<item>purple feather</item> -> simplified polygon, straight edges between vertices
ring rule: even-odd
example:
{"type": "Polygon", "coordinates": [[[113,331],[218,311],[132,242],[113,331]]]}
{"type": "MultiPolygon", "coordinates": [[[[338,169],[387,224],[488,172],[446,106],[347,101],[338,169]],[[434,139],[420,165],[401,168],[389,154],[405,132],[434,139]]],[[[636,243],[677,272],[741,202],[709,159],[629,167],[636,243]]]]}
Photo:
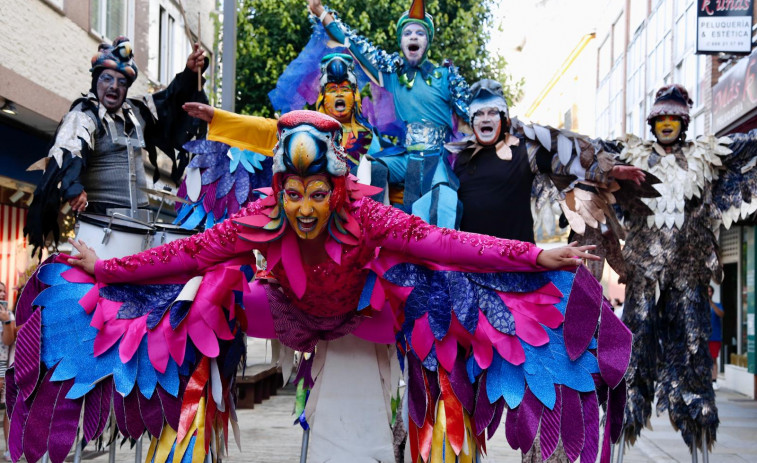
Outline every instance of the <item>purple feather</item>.
{"type": "Polygon", "coordinates": [[[211,185],[203,186],[202,190],[204,194],[203,201],[203,208],[206,212],[210,211],[214,208],[217,201],[215,196],[216,194],[216,184],[209,184],[211,185]]]}
{"type": "Polygon", "coordinates": [[[544,407],[537,397],[527,388],[519,408],[518,416],[517,437],[520,449],[525,453],[529,451],[533,445],[539,425],[544,407]]]}
{"type": "Polygon", "coordinates": [[[500,426],[505,407],[505,403],[504,399],[499,399],[496,403],[493,417],[487,429],[487,432],[490,437],[494,435],[499,426],[500,426]]]}
{"type": "Polygon", "coordinates": [[[30,409],[24,428],[29,434],[24,433],[23,440],[23,451],[29,463],[35,463],[43,456],[45,452],[49,452],[51,462],[60,463],[65,459],[75,440],[82,403],[82,399],[71,400],[64,398],[73,384],[72,380],[61,382],[51,382],[50,378],[54,372],[54,368],[47,372],[40,385],[30,409]]]}
{"type": "Polygon", "coordinates": [[[35,310],[33,304],[34,299],[48,286],[38,279],[38,273],[43,266],[54,261],[58,254],[54,254],[39,265],[27,282],[17,302],[15,311],[16,325],[20,326],[24,324],[35,310]]]}
{"type": "Polygon", "coordinates": [[[23,400],[17,400],[13,408],[13,413],[11,416],[11,423],[8,440],[8,444],[12,461],[18,461],[23,454],[23,437],[26,423],[29,413],[29,404],[23,400]]]}
{"type": "MultiPolygon", "coordinates": [[[[234,214],[240,210],[240,204],[234,195],[230,195],[229,197],[228,195],[228,201],[227,208],[228,216],[234,214]]],[[[246,205],[247,204],[246,200],[244,203],[240,203],[246,205]]]]}
{"type": "Polygon", "coordinates": [[[508,442],[511,447],[515,450],[519,449],[518,436],[517,438],[518,420],[518,408],[513,409],[509,409],[506,416],[505,431],[505,435],[508,442]]]}
{"type": "Polygon", "coordinates": [[[314,358],[314,356],[310,356],[309,358],[304,360],[300,362],[296,376],[294,380],[294,384],[298,384],[301,379],[304,379],[304,387],[308,388],[312,388],[314,384],[312,377],[312,369],[314,358]]]}
{"type": "Polygon", "coordinates": [[[581,266],[577,270],[565,312],[564,333],[565,346],[570,359],[574,361],[585,352],[595,332],[603,301],[602,289],[593,276],[585,267],[581,266]]]}
{"type": "Polygon", "coordinates": [[[481,378],[476,393],[476,402],[473,417],[474,433],[479,436],[490,424],[495,411],[495,406],[489,402],[486,392],[486,374],[480,376],[481,378]]]}
{"type": "Polygon", "coordinates": [[[441,389],[439,384],[438,375],[436,371],[425,370],[425,374],[427,379],[428,386],[428,390],[430,394],[430,399],[432,404],[437,403],[441,394],[441,389]]]}
{"type": "Polygon", "coordinates": [[[96,431],[94,435],[99,436],[103,433],[109,421],[112,401],[113,394],[115,393],[115,389],[112,376],[109,377],[99,382],[102,388],[100,414],[99,423],[96,431]]]}
{"type": "Polygon", "coordinates": [[[64,461],[71,449],[74,443],[76,438],[83,399],[81,398],[72,400],[64,398],[73,385],[74,381],[70,380],[62,383],[53,414],[50,420],[51,425],[50,439],[48,443],[49,455],[51,463],[59,463],[64,461]]]}
{"type": "Polygon", "coordinates": [[[163,411],[160,398],[157,394],[153,394],[150,399],[146,399],[139,391],[135,391],[138,397],[139,412],[143,423],[150,434],[155,437],[159,437],[163,427],[163,411]]]}
{"type": "Polygon", "coordinates": [[[142,419],[140,411],[140,405],[138,397],[139,393],[138,388],[134,388],[131,393],[124,397],[124,409],[126,421],[126,425],[129,433],[128,435],[134,439],[138,438],[145,432],[145,424],[142,419]]]}
{"type": "Polygon", "coordinates": [[[623,427],[624,411],[626,403],[626,383],[622,381],[618,387],[610,390],[608,402],[608,415],[607,419],[610,427],[610,436],[613,443],[617,442],[621,434],[623,427]]]}
{"type": "Polygon", "coordinates": [[[408,388],[409,394],[408,399],[409,413],[410,417],[418,427],[422,427],[424,423],[427,409],[427,395],[425,383],[423,377],[423,368],[418,358],[414,355],[409,353],[407,356],[409,373],[408,382],[408,388]]]}
{"type": "Polygon", "coordinates": [[[15,372],[13,366],[6,370],[5,377],[6,399],[6,405],[7,409],[6,414],[10,417],[13,413],[13,408],[16,401],[18,397],[18,389],[17,385],[15,381],[15,372]]]}
{"type": "Polygon", "coordinates": [[[473,387],[468,378],[465,362],[462,356],[458,356],[452,370],[449,374],[449,379],[454,393],[465,409],[470,415],[473,411],[474,407],[474,394],[473,387]]]}
{"type": "Polygon", "coordinates": [[[113,409],[116,420],[116,423],[119,430],[124,436],[129,436],[126,417],[126,413],[124,404],[124,400],[123,396],[114,389],[112,395],[113,405],[113,409]]]}
{"type": "Polygon", "coordinates": [[[217,199],[214,205],[212,210],[213,214],[216,219],[224,216],[226,211],[229,197],[228,199],[227,195],[217,199]]]}
{"type": "Polygon", "coordinates": [[[560,419],[562,411],[561,397],[563,388],[560,386],[555,386],[556,397],[555,404],[552,410],[548,409],[544,410],[541,422],[540,435],[540,439],[542,459],[546,461],[552,455],[556,449],[559,441],[560,433],[560,419]]]}
{"type": "MultiPolygon", "coordinates": [[[[166,421],[174,430],[178,429],[181,412],[181,399],[172,396],[160,386],[156,387],[161,404],[162,410],[166,421]]],[[[179,397],[183,396],[183,391],[186,385],[186,381],[180,378],[182,384],[180,386],[179,392],[179,397]]]]}
{"type": "Polygon", "coordinates": [[[605,302],[602,307],[602,315],[598,338],[597,358],[601,375],[610,388],[616,388],[623,379],[630,360],[632,341],[632,335],[630,331],[614,314],[609,304],[605,302]]]}
{"type": "Polygon", "coordinates": [[[581,462],[595,462],[598,453],[599,435],[599,406],[595,392],[581,393],[585,432],[584,446],[581,455],[581,462]]]}
{"type": "Polygon", "coordinates": [[[83,433],[85,441],[90,441],[96,438],[97,430],[98,430],[102,411],[102,396],[103,392],[102,383],[98,383],[85,397],[85,401],[83,419],[83,433]]]}
{"type": "Polygon", "coordinates": [[[584,428],[582,406],[579,393],[566,387],[562,390],[562,415],[561,430],[563,445],[567,456],[572,461],[578,458],[584,445],[584,428]]]}

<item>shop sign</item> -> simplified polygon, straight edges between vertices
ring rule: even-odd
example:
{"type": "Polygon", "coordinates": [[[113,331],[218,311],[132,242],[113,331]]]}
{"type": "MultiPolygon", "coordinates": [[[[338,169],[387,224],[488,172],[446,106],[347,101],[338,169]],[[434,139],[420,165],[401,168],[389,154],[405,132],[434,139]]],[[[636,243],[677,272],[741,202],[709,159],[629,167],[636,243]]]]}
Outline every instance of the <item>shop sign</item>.
{"type": "Polygon", "coordinates": [[[757,106],[757,49],[748,57],[742,58],[730,69],[720,77],[719,81],[713,88],[712,100],[713,132],[717,133],[753,109],[757,106]]]}
{"type": "Polygon", "coordinates": [[[753,0],[697,0],[698,9],[697,16],[697,54],[711,54],[723,52],[728,53],[750,53],[752,42],[752,28],[753,0]]]}

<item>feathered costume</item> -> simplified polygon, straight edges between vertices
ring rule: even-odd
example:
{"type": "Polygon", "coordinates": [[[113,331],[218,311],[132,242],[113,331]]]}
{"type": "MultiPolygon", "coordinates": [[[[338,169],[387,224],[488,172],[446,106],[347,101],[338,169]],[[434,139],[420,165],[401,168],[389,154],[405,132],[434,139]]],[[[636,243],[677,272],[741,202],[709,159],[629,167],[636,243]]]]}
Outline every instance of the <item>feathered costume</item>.
{"type": "MultiPolygon", "coordinates": [[[[570,459],[595,460],[599,447],[599,407],[607,402],[608,418],[604,434],[603,460],[609,459],[609,444],[620,436],[625,398],[624,375],[630,351],[631,336],[601,294],[601,287],[585,269],[543,272],[535,262],[540,250],[531,244],[442,229],[367,198],[375,188],[358,184],[349,176],[338,140],[342,130],[337,121],[319,113],[298,110],[281,117],[276,151],[272,194],[245,207],[237,215],[197,235],[121,259],[97,262],[94,279],[58,257],[40,268],[19,302],[19,332],[15,367],[7,373],[11,423],[10,452],[16,462],[22,455],[34,463],[48,450],[53,463],[63,462],[80,426],[89,442],[102,434],[112,408],[120,433],[135,439],[146,430],[153,438],[146,461],[200,461],[211,448],[221,453],[235,421],[233,387],[243,331],[274,338],[293,348],[310,352],[317,341],[350,333],[374,342],[397,342],[408,376],[409,440],[414,461],[472,462],[496,429],[507,408],[505,436],[513,447],[528,450],[540,426],[542,453],[546,458],[561,440],[570,459]],[[319,263],[306,263],[300,251],[301,240],[287,219],[281,181],[289,175],[304,176],[326,172],[333,187],[329,201],[331,212],[319,263]],[[254,248],[263,252],[279,287],[258,281],[248,286],[254,248]]],[[[306,363],[300,376],[312,384],[306,363]]]]}
{"type": "MultiPolygon", "coordinates": [[[[177,204],[176,223],[187,229],[194,229],[201,223],[206,229],[234,214],[249,201],[257,198],[256,189],[270,185],[272,147],[276,144],[276,120],[232,113],[215,108],[213,118],[208,127],[207,140],[189,142],[185,146],[186,150],[197,155],[189,163],[186,177],[179,190],[178,195],[188,200],[192,204],[177,204]]],[[[350,122],[343,124],[342,144],[351,170],[356,173],[357,166],[367,153],[377,152],[390,144],[362,113],[362,102],[370,103],[371,99],[361,100],[358,85],[361,73],[357,72],[349,55],[331,53],[321,57],[326,49],[316,31],[305,49],[285,70],[270,97],[275,108],[285,112],[301,108],[306,103],[315,104],[319,112],[327,113],[323,105],[324,88],[327,83],[350,83],[355,100],[350,122]],[[306,66],[311,66],[320,71],[304,73],[306,66]],[[298,88],[297,92],[291,92],[291,87],[298,88]]],[[[319,26],[321,35],[325,36],[323,29],[319,26]]]]}
{"type": "MultiPolygon", "coordinates": [[[[57,128],[48,156],[36,162],[30,169],[45,170],[29,210],[25,231],[35,249],[44,246],[47,235],[52,234],[54,244],[59,241],[58,216],[62,201],[69,201],[85,191],[88,195],[88,212],[105,213],[105,207],[145,207],[148,203],[147,195],[142,191],[132,192],[128,179],[131,172],[135,175],[137,186],[146,187],[145,173],[141,155],[144,148],[152,165],[157,166],[157,147],[167,154],[173,162],[172,177],[177,183],[188,161],[188,155],[181,146],[194,137],[204,135],[205,125],[187,115],[180,106],[187,101],[208,102],[204,92],[197,90],[197,75],[187,69],[177,75],[165,90],[135,98],[126,98],[118,110],[110,114],[98,100],[96,89],[97,79],[105,69],[120,72],[131,86],[137,75],[137,68],[133,61],[131,44],[126,37],[118,37],[110,47],[104,45],[92,59],[92,87],[89,93],[75,100],[57,128]],[[138,204],[131,205],[130,193],[135,195],[138,204]]],[[[155,176],[160,175],[156,167],[155,176]]]]}
{"type": "Polygon", "coordinates": [[[409,24],[419,24],[425,29],[428,43],[419,63],[412,64],[398,53],[390,54],[378,48],[343,22],[332,11],[333,19],[325,28],[330,38],[348,50],[373,82],[384,88],[391,96],[396,117],[404,125],[402,144],[374,153],[369,175],[359,175],[360,181],[384,188],[384,194],[389,195],[389,187],[403,191],[401,197],[392,195],[391,201],[406,212],[414,214],[433,224],[449,228],[458,228],[462,213],[456,193],[458,182],[449,165],[442,144],[451,140],[457,128],[457,118],[467,122],[468,85],[453,64],[446,60],[440,67],[427,59],[427,53],[433,39],[435,29],[431,16],[425,13],[424,0],[414,0],[409,11],[399,18],[396,32],[399,45],[403,29],[409,24]]]}
{"type": "MultiPolygon", "coordinates": [[[[482,145],[475,136],[468,136],[463,141],[446,144],[446,149],[455,154],[454,169],[460,180],[459,194],[464,207],[461,229],[506,238],[534,242],[533,218],[530,202],[534,180],[539,174],[548,179],[549,187],[537,189],[543,195],[537,199],[543,204],[554,199],[543,196],[555,195],[572,229],[583,243],[599,245],[596,254],[606,259],[620,276],[625,278],[625,265],[622,259],[619,240],[625,238],[625,232],[618,220],[613,206],[618,203],[627,209],[644,213],[652,213],[640,198],[660,196],[652,186],[660,180],[648,174],[640,186],[631,181],[614,179],[611,174],[613,167],[624,163],[613,158],[618,150],[615,146],[571,132],[537,124],[526,124],[515,118],[511,120],[501,84],[489,79],[484,79],[471,86],[472,100],[469,106],[469,114],[472,122],[477,111],[495,109],[500,113],[500,132],[490,145],[482,145]]],[[[589,267],[597,279],[601,278],[603,262],[591,262],[589,267]]]]}
{"type": "MultiPolygon", "coordinates": [[[[732,134],[729,138],[701,137],[695,141],[676,141],[667,152],[661,144],[628,136],[622,142],[621,160],[649,171],[663,181],[655,186],[661,197],[643,200],[652,212],[644,214],[630,212],[626,214],[627,237],[623,253],[629,271],[623,315],[623,320],[634,334],[631,365],[627,374],[629,386],[625,431],[628,441],[633,443],[648,422],[656,392],[658,413],[668,410],[674,428],[680,430],[684,440],[691,449],[714,443],[719,422],[711,380],[712,361],[708,347],[710,331],[710,312],[706,290],[710,280],[721,281],[722,269],[718,254],[718,229],[757,211],[757,202],[752,198],[757,190],[757,172],[754,168],[754,158],[757,153],[757,131],[746,134],[732,134]]],[[[682,87],[675,85],[661,88],[649,119],[651,124],[658,115],[673,115],[682,119],[684,135],[688,119],[689,96],[682,87]]]]}

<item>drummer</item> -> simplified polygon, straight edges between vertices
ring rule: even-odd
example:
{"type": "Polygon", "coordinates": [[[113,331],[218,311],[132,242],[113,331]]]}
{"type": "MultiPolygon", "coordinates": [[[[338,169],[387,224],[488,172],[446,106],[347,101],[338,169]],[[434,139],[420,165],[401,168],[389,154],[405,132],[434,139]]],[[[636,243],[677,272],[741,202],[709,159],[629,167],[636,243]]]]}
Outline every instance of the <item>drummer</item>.
{"type": "Polygon", "coordinates": [[[127,92],[138,76],[138,70],[133,58],[131,41],[125,37],[119,37],[111,45],[102,44],[91,60],[91,86],[87,95],[75,100],[59,125],[48,156],[35,163],[30,169],[44,170],[43,176],[35,191],[34,198],[29,210],[24,231],[36,249],[43,246],[47,237],[52,231],[55,242],[59,240],[58,214],[62,201],[67,202],[73,211],[105,214],[107,209],[124,208],[133,211],[148,206],[147,194],[139,188],[147,186],[142,153],[146,149],[152,160],[156,159],[156,147],[170,155],[176,164],[176,152],[188,140],[204,131],[204,125],[186,115],[181,108],[182,103],[193,101],[208,102],[203,90],[198,90],[198,75],[208,66],[203,51],[196,42],[186,62],[185,70],[177,75],[165,90],[135,98],[127,98],[127,92]]]}

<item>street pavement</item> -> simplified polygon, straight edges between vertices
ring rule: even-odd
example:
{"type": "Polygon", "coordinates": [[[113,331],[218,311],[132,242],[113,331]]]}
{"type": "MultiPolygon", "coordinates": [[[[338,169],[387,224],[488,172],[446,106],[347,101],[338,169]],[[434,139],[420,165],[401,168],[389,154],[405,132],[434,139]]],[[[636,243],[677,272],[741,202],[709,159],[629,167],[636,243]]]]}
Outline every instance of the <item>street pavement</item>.
{"type": "MultiPolygon", "coordinates": [[[[231,436],[229,439],[228,455],[223,458],[225,462],[291,463],[299,461],[303,434],[301,428],[293,425],[293,388],[289,386],[253,409],[237,410],[241,437],[241,451],[231,436]]],[[[757,402],[736,392],[726,389],[721,389],[716,393],[721,423],[718,432],[718,440],[709,456],[711,462],[757,462],[757,402]]],[[[653,462],[658,463],[691,462],[691,457],[679,434],[671,426],[667,414],[651,419],[652,429],[645,430],[635,445],[625,452],[623,463],[653,462]]],[[[488,463],[517,463],[521,461],[520,453],[509,448],[505,439],[503,423],[495,436],[488,444],[488,454],[482,461],[488,463]]],[[[270,360],[270,346],[257,342],[250,345],[248,351],[248,365],[270,360]]],[[[117,450],[116,461],[120,463],[130,463],[135,461],[135,450],[125,445],[117,450]]],[[[84,460],[102,463],[108,462],[108,454],[96,454],[85,451],[84,460]]],[[[150,442],[143,438],[143,458],[150,442]]],[[[699,462],[703,461],[700,453],[699,462]]]]}

